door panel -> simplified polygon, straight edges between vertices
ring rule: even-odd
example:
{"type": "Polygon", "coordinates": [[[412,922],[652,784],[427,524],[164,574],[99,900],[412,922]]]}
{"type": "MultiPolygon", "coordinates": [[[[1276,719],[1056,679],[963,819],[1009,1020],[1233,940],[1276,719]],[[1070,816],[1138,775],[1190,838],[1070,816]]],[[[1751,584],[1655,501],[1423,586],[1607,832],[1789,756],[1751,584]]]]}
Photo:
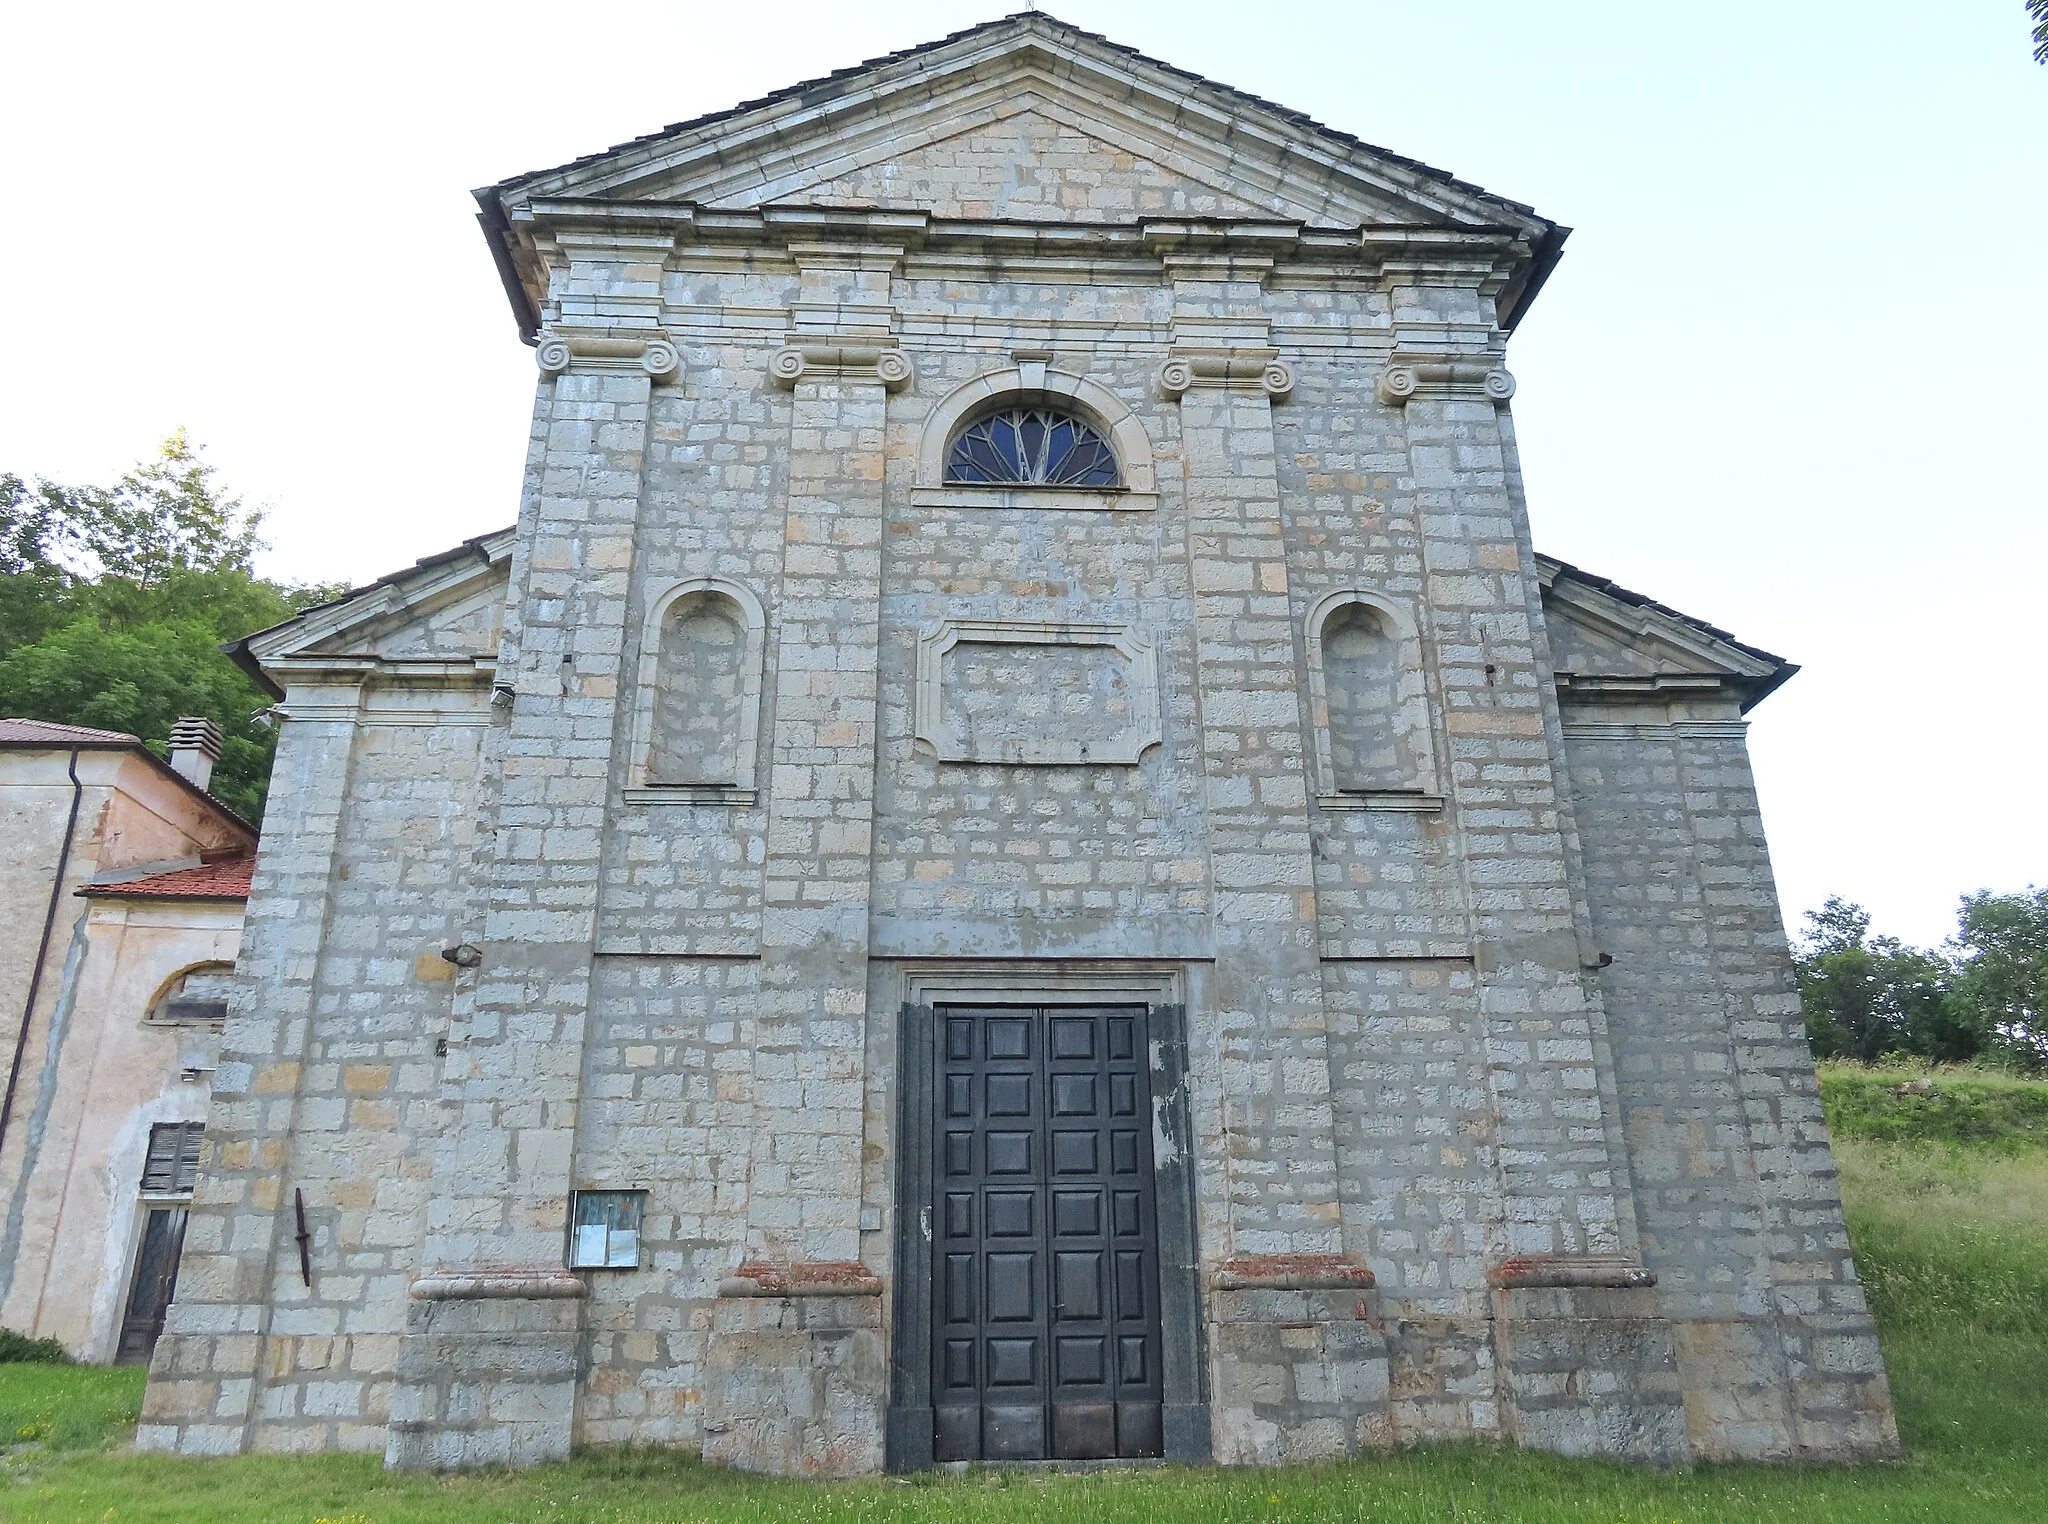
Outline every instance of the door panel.
{"type": "Polygon", "coordinates": [[[942,1229],[933,1311],[934,1443],[938,1460],[1096,1458],[1161,1454],[1158,1273],[1143,1008],[940,1007],[933,1033],[939,1056],[935,1220],[942,1229]]]}
{"type": "Polygon", "coordinates": [[[115,1363],[125,1365],[147,1365],[164,1325],[166,1313],[173,1298],[187,1216],[185,1207],[154,1208],[147,1212],[133,1278],[116,1349],[115,1363]]]}

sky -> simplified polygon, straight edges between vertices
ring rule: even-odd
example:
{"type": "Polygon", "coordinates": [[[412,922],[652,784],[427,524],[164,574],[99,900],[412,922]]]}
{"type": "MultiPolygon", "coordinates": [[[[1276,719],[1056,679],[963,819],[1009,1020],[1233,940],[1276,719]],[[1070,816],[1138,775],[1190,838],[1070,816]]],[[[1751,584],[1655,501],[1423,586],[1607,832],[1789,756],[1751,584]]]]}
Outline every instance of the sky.
{"type": "MultiPolygon", "coordinates": [[[[1575,229],[1559,267],[1508,348],[1536,545],[1799,662],[1803,671],[1752,714],[1751,747],[1788,922],[1834,893],[1866,904],[1880,929],[1928,945],[1950,933],[1959,894],[2048,882],[2044,579],[2048,572],[2048,299],[2048,71],[2031,63],[2023,0],[1735,0],[1724,4],[1319,0],[1260,7],[1206,0],[1057,0],[1053,14],[1524,202],[1575,229]]],[[[174,428],[187,427],[234,490],[269,509],[267,575],[358,583],[513,520],[535,376],[475,223],[470,190],[1000,15],[1005,4],[369,3],[345,6],[21,4],[0,12],[0,289],[10,297],[0,368],[0,470],[73,482],[111,480],[174,428]]]]}

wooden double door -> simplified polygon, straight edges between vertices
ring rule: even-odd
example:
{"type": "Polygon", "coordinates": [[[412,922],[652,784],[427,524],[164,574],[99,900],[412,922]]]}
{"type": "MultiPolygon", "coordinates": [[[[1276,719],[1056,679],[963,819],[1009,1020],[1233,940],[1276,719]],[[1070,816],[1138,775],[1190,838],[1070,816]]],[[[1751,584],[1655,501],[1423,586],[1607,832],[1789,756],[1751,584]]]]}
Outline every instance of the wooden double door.
{"type": "Polygon", "coordinates": [[[1145,1007],[939,1006],[932,1015],[935,1044],[932,1231],[933,1458],[940,1461],[1145,1457],[1162,1455],[1160,1280],[1147,1017],[1145,1007]]]}

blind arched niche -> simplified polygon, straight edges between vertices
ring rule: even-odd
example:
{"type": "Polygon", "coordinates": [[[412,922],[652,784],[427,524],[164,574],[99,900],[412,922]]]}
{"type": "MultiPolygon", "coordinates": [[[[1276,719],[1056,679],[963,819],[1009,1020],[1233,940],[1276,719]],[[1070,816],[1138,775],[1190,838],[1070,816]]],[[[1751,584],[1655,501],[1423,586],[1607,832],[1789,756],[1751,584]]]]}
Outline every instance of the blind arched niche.
{"type": "Polygon", "coordinates": [[[1375,593],[1352,588],[1323,598],[1309,613],[1306,634],[1319,795],[1326,807],[1432,808],[1440,803],[1421,646],[1414,624],[1398,604],[1375,593]]]}
{"type": "Polygon", "coordinates": [[[759,602],[747,589],[719,578],[695,578],[671,585],[651,603],[642,642],[634,766],[629,784],[636,802],[750,802],[754,793],[766,623],[759,602]]]}

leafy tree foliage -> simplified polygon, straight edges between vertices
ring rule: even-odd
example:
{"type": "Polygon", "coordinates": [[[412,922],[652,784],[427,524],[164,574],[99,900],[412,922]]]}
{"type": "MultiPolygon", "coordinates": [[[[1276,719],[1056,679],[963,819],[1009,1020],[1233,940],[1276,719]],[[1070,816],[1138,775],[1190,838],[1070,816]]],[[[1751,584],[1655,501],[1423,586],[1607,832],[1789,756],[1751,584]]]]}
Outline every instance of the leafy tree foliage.
{"type": "Polygon", "coordinates": [[[1892,937],[1870,935],[1870,915],[1859,906],[1831,896],[1819,911],[1809,912],[1795,960],[1807,1029],[1817,1056],[1873,1061],[1893,1054],[1941,1062],[1987,1059],[2029,1072],[2048,1068],[2048,1017],[2042,1009],[2048,990],[2048,890],[2000,895],[1987,890],[1962,898],[1957,934],[1940,950],[1916,949],[1892,937]]]}
{"type": "Polygon", "coordinates": [[[1981,1014],[1999,1041],[2028,1055],[2038,1065],[2048,1065],[2048,919],[2048,889],[2030,888],[2027,892],[2001,895],[1985,891],[1963,897],[1955,946],[1959,953],[1955,986],[1964,1000],[1981,1014]]]}
{"type": "Polygon", "coordinates": [[[2034,60],[2039,64],[2048,65],[2048,0],[2027,0],[2027,12],[2033,23],[2032,39],[2034,60]]]}
{"type": "Polygon", "coordinates": [[[220,725],[226,741],[210,787],[217,798],[252,821],[260,819],[275,742],[274,732],[255,721],[268,697],[219,650],[222,643],[288,618],[340,589],[286,585],[258,578],[252,570],[263,518],[223,491],[212,468],[181,431],[112,486],[73,487],[0,475],[0,713],[131,732],[163,754],[172,722],[184,715],[205,715],[220,725]]]}

